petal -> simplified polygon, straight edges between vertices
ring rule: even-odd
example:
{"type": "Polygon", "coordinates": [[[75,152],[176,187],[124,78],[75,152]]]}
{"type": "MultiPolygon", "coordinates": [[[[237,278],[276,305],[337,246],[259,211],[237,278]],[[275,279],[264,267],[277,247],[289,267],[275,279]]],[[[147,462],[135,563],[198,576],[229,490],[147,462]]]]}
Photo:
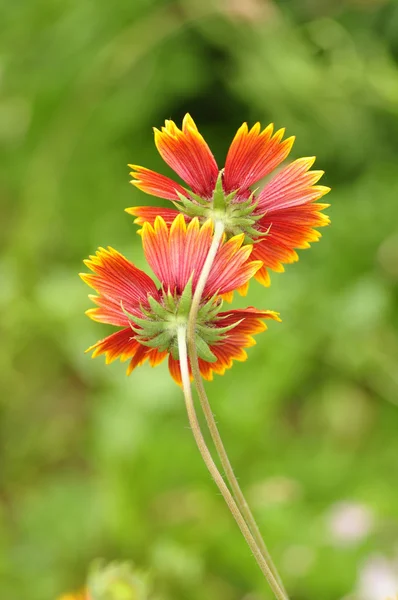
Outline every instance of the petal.
{"type": "Polygon", "coordinates": [[[277,272],[284,272],[283,264],[293,263],[299,259],[295,249],[304,249],[309,247],[311,242],[318,241],[321,235],[314,227],[321,227],[329,224],[329,218],[320,212],[329,206],[325,204],[316,204],[310,203],[280,210],[276,209],[270,210],[258,223],[263,230],[269,229],[268,235],[254,245],[252,257],[264,262],[262,269],[257,272],[256,277],[263,285],[269,285],[269,276],[267,272],[268,268],[277,272]]]}
{"type": "Polygon", "coordinates": [[[117,251],[109,247],[107,250],[100,248],[95,255],[84,261],[86,265],[93,273],[86,273],[80,274],[81,278],[98,292],[100,296],[90,296],[98,307],[88,311],[89,316],[95,320],[113,324],[118,326],[127,325],[129,321],[122,309],[137,315],[141,315],[140,305],[148,305],[148,294],[155,298],[159,295],[155,285],[151,278],[135,266],[117,251]]]}
{"type": "Polygon", "coordinates": [[[122,310],[120,302],[115,302],[110,298],[103,296],[97,296],[89,294],[89,298],[98,306],[95,308],[91,308],[86,311],[86,315],[90,317],[92,320],[117,326],[121,326],[125,327],[128,323],[126,316],[122,310]]]}
{"type": "Polygon", "coordinates": [[[182,379],[180,369],[179,360],[174,359],[170,353],[169,357],[168,362],[169,371],[171,375],[171,376],[176,383],[181,386],[182,384],[182,379]]]}
{"type": "Polygon", "coordinates": [[[222,327],[241,321],[237,326],[228,333],[229,337],[237,333],[248,333],[254,334],[265,330],[266,326],[261,321],[265,319],[270,319],[280,322],[281,320],[278,312],[267,310],[260,310],[250,306],[244,309],[237,309],[221,312],[217,315],[220,320],[219,325],[222,327]]]}
{"type": "Polygon", "coordinates": [[[144,223],[142,231],[142,240],[145,257],[151,268],[161,283],[167,287],[172,284],[172,273],[169,254],[169,229],[164,220],[160,217],[156,217],[153,228],[148,222],[144,223]]]}
{"type": "Polygon", "coordinates": [[[257,198],[258,203],[257,212],[262,214],[265,210],[270,211],[290,208],[312,202],[314,202],[330,191],[330,188],[323,186],[315,185],[323,175],[324,171],[309,171],[315,160],[315,157],[297,159],[279,172],[263,189],[260,193],[257,198]]]}
{"type": "MultiPolygon", "coordinates": [[[[225,370],[231,368],[234,360],[243,361],[247,360],[247,354],[244,349],[254,345],[255,341],[252,336],[266,330],[267,326],[263,322],[264,319],[270,319],[280,321],[278,313],[271,311],[260,311],[252,307],[239,310],[234,310],[224,313],[218,313],[221,318],[219,323],[221,327],[236,323],[236,326],[226,335],[224,339],[210,347],[212,352],[217,357],[217,361],[213,363],[207,363],[210,367],[212,371],[220,375],[224,374],[225,370]]],[[[205,361],[199,360],[200,365],[205,361]]]]}
{"type": "Polygon", "coordinates": [[[223,294],[227,294],[232,291],[245,285],[255,274],[262,265],[261,261],[247,261],[250,255],[253,247],[250,245],[241,246],[244,240],[244,233],[230,239],[221,245],[214,260],[213,266],[205,287],[204,294],[210,296],[216,293],[223,294]]]}
{"type": "Polygon", "coordinates": [[[232,292],[223,293],[225,294],[220,294],[220,297],[225,301],[229,303],[232,303],[234,296],[234,291],[230,291],[232,292]]]}
{"type": "Polygon", "coordinates": [[[130,375],[133,370],[138,366],[141,366],[147,359],[152,367],[156,366],[162,362],[169,352],[165,351],[161,352],[156,348],[150,348],[140,345],[140,347],[132,358],[130,362],[127,370],[127,374],[130,375]]]}
{"type": "Polygon", "coordinates": [[[291,263],[298,260],[296,249],[308,248],[311,242],[317,241],[322,235],[314,228],[329,225],[329,218],[321,212],[330,205],[315,202],[331,190],[330,188],[316,184],[323,175],[323,171],[309,171],[316,159],[312,157],[298,159],[280,171],[263,189],[258,197],[257,213],[265,212],[264,216],[258,223],[259,229],[270,232],[265,238],[257,242],[253,251],[253,257],[263,261],[264,265],[255,276],[261,284],[268,286],[270,282],[268,268],[278,272],[284,271],[283,264],[291,263]]]}
{"type": "Polygon", "coordinates": [[[88,593],[82,592],[78,592],[74,593],[63,595],[56,600],[90,600],[88,593]]]}
{"type": "Polygon", "coordinates": [[[107,365],[118,358],[122,361],[130,360],[127,370],[128,375],[138,366],[149,360],[150,366],[155,366],[161,362],[167,356],[167,352],[160,352],[157,348],[151,349],[139,343],[135,338],[135,334],[129,326],[114,333],[99,341],[88,349],[87,352],[92,351],[92,359],[105,353],[107,365]]]}
{"type": "Polygon", "coordinates": [[[173,277],[177,288],[180,292],[184,289],[190,278],[193,274],[193,290],[195,289],[201,272],[209,251],[211,244],[213,232],[213,223],[209,220],[200,227],[197,218],[193,219],[187,226],[181,214],[175,221],[171,227],[170,232],[170,257],[173,267],[173,277]]]}
{"type": "MultiPolygon", "coordinates": [[[[180,386],[182,385],[182,379],[180,369],[180,362],[172,357],[172,355],[169,355],[168,365],[170,374],[176,383],[180,386]]],[[[213,379],[211,363],[206,362],[199,359],[199,365],[201,374],[204,379],[209,380],[213,379]]],[[[191,368],[189,363],[189,373],[191,382],[193,378],[191,368]]]]}
{"type": "Polygon", "coordinates": [[[200,196],[210,198],[212,195],[218,174],[217,164],[209,148],[204,139],[200,134],[192,118],[187,114],[184,118],[181,131],[173,121],[166,121],[161,131],[155,128],[155,143],[160,154],[166,163],[200,196]]]}
{"type": "MultiPolygon", "coordinates": [[[[183,215],[179,213],[169,229],[161,217],[156,218],[153,226],[148,222],[144,223],[142,231],[142,239],[145,256],[152,269],[162,284],[163,288],[181,293],[192,275],[194,290],[211,246],[213,231],[213,223],[209,220],[200,226],[197,218],[192,219],[187,225],[183,215]]],[[[242,246],[244,235],[242,234],[220,244],[207,282],[204,291],[204,296],[209,297],[217,293],[225,294],[238,288],[242,288],[255,274],[262,265],[262,261],[248,261],[253,246],[242,246]]]]}
{"type": "Polygon", "coordinates": [[[122,362],[134,356],[140,348],[144,347],[135,339],[135,335],[130,327],[126,327],[100,340],[96,343],[86,350],[86,352],[92,351],[92,359],[105,353],[106,360],[106,364],[108,364],[119,358],[122,362]]]}
{"type": "Polygon", "coordinates": [[[131,181],[131,184],[143,191],[149,194],[162,198],[170,200],[179,200],[178,192],[183,195],[188,196],[187,191],[182,186],[171,179],[146,168],[135,165],[127,165],[134,170],[130,174],[135,180],[131,181]]]}
{"type": "Polygon", "coordinates": [[[185,287],[190,277],[194,274],[193,285],[195,286],[211,245],[213,230],[213,224],[209,220],[200,228],[198,218],[194,218],[187,226],[183,215],[179,214],[173,222],[170,229],[161,217],[156,218],[153,226],[148,222],[144,224],[142,232],[142,239],[145,256],[152,269],[162,284],[164,289],[170,289],[181,293],[185,287]]]}
{"type": "MultiPolygon", "coordinates": [[[[254,338],[252,336],[263,331],[267,328],[263,321],[265,319],[271,319],[280,321],[278,314],[273,311],[261,311],[251,307],[244,309],[219,313],[220,319],[216,326],[221,327],[231,325],[236,323],[236,326],[220,341],[210,346],[211,350],[217,358],[216,362],[210,363],[199,358],[199,365],[201,374],[203,378],[209,381],[213,379],[213,373],[223,375],[227,369],[231,368],[234,360],[243,361],[247,359],[247,355],[244,349],[255,344],[254,338]]],[[[181,376],[179,362],[169,355],[169,368],[171,375],[177,384],[181,385],[181,376]]]]}
{"type": "Polygon", "coordinates": [[[147,222],[153,225],[157,216],[160,216],[169,226],[180,212],[176,211],[178,210],[161,207],[140,206],[142,207],[133,207],[125,209],[126,212],[136,217],[134,223],[140,226],[147,222]]]}
{"type": "Polygon", "coordinates": [[[282,141],[285,129],[280,129],[273,135],[273,124],[268,125],[262,132],[259,122],[255,124],[249,132],[247,123],[244,123],[237,132],[228,152],[225,165],[224,178],[224,188],[227,194],[239,188],[243,192],[252,185],[264,177],[277,167],[288,156],[294,141],[294,136],[282,141]]]}

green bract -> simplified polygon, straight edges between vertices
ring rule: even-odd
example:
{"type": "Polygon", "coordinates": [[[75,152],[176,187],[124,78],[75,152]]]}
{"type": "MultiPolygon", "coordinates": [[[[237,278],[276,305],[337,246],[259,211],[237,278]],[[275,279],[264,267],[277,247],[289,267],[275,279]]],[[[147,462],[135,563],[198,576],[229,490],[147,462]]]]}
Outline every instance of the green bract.
{"type": "MultiPolygon", "coordinates": [[[[174,359],[178,360],[178,350],[177,333],[181,327],[186,328],[192,303],[192,277],[181,294],[168,292],[163,292],[163,296],[160,302],[148,296],[149,307],[141,307],[143,317],[138,317],[129,313],[122,307],[124,314],[129,318],[131,327],[140,343],[151,348],[156,348],[161,352],[165,351],[170,352],[174,359]]],[[[217,358],[210,349],[210,345],[220,341],[225,337],[226,333],[238,325],[240,321],[228,326],[222,326],[222,320],[225,316],[217,316],[221,309],[224,301],[216,294],[201,305],[198,314],[196,326],[196,344],[198,356],[206,362],[215,362],[217,358]]]]}
{"type": "Polygon", "coordinates": [[[236,201],[236,197],[239,190],[236,190],[226,195],[223,188],[222,182],[223,170],[219,172],[212,199],[202,198],[191,191],[187,192],[191,196],[188,198],[177,191],[180,202],[173,202],[177,209],[191,218],[198,217],[202,222],[210,218],[215,222],[219,221],[223,223],[225,232],[228,237],[241,234],[245,234],[245,243],[251,244],[257,239],[265,236],[268,232],[260,232],[255,226],[258,221],[265,215],[263,213],[254,215],[254,212],[257,207],[257,203],[253,201],[254,195],[254,191],[246,201],[236,201]]]}

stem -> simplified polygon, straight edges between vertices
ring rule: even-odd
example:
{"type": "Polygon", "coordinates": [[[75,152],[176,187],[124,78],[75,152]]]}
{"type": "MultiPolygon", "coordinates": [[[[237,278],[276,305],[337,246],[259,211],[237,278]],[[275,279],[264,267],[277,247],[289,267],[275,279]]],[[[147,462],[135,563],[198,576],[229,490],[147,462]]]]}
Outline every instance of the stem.
{"type": "Polygon", "coordinates": [[[245,520],[242,516],[235,501],[222,476],[212,458],[202,434],[196,413],[192,396],[188,363],[186,335],[186,326],[178,328],[178,342],[179,358],[183,389],[185,401],[189,422],[197,445],[205,464],[208,469],[221,493],[242,533],[258,564],[269,584],[277,600],[286,600],[288,599],[276,580],[267,562],[263,556],[254,539],[245,520]]]}
{"type": "Polygon", "coordinates": [[[227,454],[214,417],[204,386],[200,371],[195,341],[196,320],[202,294],[221,240],[224,230],[223,223],[216,222],[212,244],[205,262],[194,293],[188,324],[188,348],[191,367],[202,409],[204,413],[211,436],[226,476],[240,511],[245,519],[264,558],[268,563],[271,570],[280,587],[287,598],[287,594],[280,576],[265,544],[258,526],[238,482],[227,454]]]}

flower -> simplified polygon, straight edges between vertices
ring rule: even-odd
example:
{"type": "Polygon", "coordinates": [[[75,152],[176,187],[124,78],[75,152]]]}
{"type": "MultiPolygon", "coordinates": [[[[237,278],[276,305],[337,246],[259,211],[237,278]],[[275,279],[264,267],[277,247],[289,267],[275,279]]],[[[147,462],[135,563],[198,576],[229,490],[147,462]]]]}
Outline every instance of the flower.
{"type": "MultiPolygon", "coordinates": [[[[122,361],[129,360],[127,374],[147,360],[153,367],[169,356],[169,370],[175,381],[180,384],[181,380],[178,357],[177,334],[179,328],[186,326],[194,290],[211,244],[213,233],[213,225],[210,219],[200,226],[198,218],[194,218],[187,224],[180,213],[169,227],[161,216],[156,217],[153,225],[148,222],[143,224],[142,239],[145,256],[151,268],[162,284],[159,289],[151,278],[114,249],[100,249],[84,263],[93,273],[81,274],[82,279],[98,292],[98,296],[89,296],[97,306],[88,310],[87,314],[94,320],[120,327],[118,331],[99,341],[87,350],[93,352],[93,357],[105,354],[107,364],[120,357],[122,361]]],[[[279,320],[277,313],[270,311],[261,311],[251,307],[221,313],[222,300],[219,294],[227,294],[243,285],[261,268],[262,262],[248,260],[253,246],[243,245],[244,234],[223,241],[219,247],[203,293],[197,320],[196,339],[201,375],[211,381],[214,372],[220,374],[232,366],[233,360],[244,361],[247,357],[244,348],[254,345],[253,335],[266,329],[263,319],[279,320]]]]}
{"type": "Polygon", "coordinates": [[[347,501],[340,501],[332,505],[329,509],[326,516],[329,538],[335,545],[340,546],[353,545],[366,539],[371,532],[374,526],[374,519],[371,510],[366,506],[357,502],[347,501]]]}
{"type": "MultiPolygon", "coordinates": [[[[155,129],[155,143],[162,158],[181,178],[189,186],[190,190],[169,178],[141,166],[129,165],[132,169],[133,184],[146,193],[173,201],[179,211],[183,212],[187,219],[197,216],[203,221],[209,218],[222,221],[229,237],[243,232],[250,243],[256,242],[251,257],[264,263],[255,276],[264,286],[270,283],[268,269],[280,272],[284,270],[283,264],[298,260],[296,249],[307,248],[321,236],[316,228],[327,225],[330,219],[321,212],[330,205],[315,203],[331,189],[317,184],[324,171],[311,171],[315,158],[299,158],[283,168],[266,184],[260,193],[252,192],[251,187],[265,177],[271,174],[287,157],[293,145],[294,137],[283,139],[285,129],[274,132],[272,123],[263,130],[258,122],[249,130],[246,122],[239,128],[230,146],[224,168],[220,171],[209,147],[199,132],[191,116],[187,114],[184,118],[181,131],[172,120],[167,120],[161,130],[155,129]]],[[[171,208],[159,208],[143,206],[125,209],[136,217],[136,224],[153,223],[158,214],[170,225],[178,211],[171,208]]]]}
{"type": "Polygon", "coordinates": [[[398,557],[388,558],[379,554],[375,554],[368,557],[360,569],[357,583],[356,596],[361,600],[384,600],[390,598],[395,598],[398,592],[398,557]]]}
{"type": "Polygon", "coordinates": [[[132,564],[126,563],[113,562],[108,564],[101,560],[97,560],[92,566],[88,578],[88,587],[91,597],[96,600],[148,600],[150,595],[149,584],[149,579],[146,574],[137,570],[132,564]]]}
{"type": "Polygon", "coordinates": [[[88,592],[82,592],[72,593],[64,595],[58,598],[58,600],[90,600],[90,595],[89,597],[88,592]]]}

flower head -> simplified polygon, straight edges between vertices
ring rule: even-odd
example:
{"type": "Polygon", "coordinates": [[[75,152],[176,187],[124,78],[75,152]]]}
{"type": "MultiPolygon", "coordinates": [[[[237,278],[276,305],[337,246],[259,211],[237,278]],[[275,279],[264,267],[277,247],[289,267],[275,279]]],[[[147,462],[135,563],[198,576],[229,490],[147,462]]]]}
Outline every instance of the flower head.
{"type": "MultiPolygon", "coordinates": [[[[181,213],[174,220],[169,228],[162,217],[156,217],[153,225],[147,221],[143,226],[142,239],[145,257],[160,282],[160,287],[147,275],[114,249],[100,249],[84,263],[93,273],[81,274],[82,279],[99,293],[90,297],[97,306],[88,310],[87,314],[94,320],[120,327],[120,329],[92,346],[93,357],[105,353],[107,364],[116,359],[129,360],[128,373],[147,360],[153,367],[169,356],[169,371],[178,384],[181,380],[178,357],[177,336],[180,327],[186,327],[194,290],[211,244],[214,224],[209,219],[201,227],[197,218],[193,218],[187,225],[181,213]]],[[[213,372],[222,374],[232,366],[233,360],[245,360],[247,356],[243,349],[254,344],[253,335],[266,329],[263,319],[279,320],[277,313],[270,311],[260,311],[250,307],[244,310],[221,311],[222,303],[221,294],[227,294],[245,285],[261,266],[262,262],[249,260],[252,246],[243,245],[244,234],[223,241],[218,250],[205,287],[197,319],[196,338],[201,374],[207,379],[212,379],[213,372]]]]}
{"type": "Polygon", "coordinates": [[[114,562],[107,564],[98,559],[92,566],[88,578],[88,588],[92,598],[96,600],[148,600],[150,593],[148,576],[144,573],[139,571],[131,564],[114,562]]]}
{"type": "Polygon", "coordinates": [[[182,212],[187,220],[197,217],[203,222],[208,219],[222,221],[228,237],[243,233],[248,243],[255,242],[252,257],[264,263],[255,276],[264,286],[269,284],[268,270],[284,271],[283,264],[298,260],[296,249],[306,248],[321,236],[316,228],[329,224],[329,218],[321,212],[329,205],[316,203],[330,189],[317,184],[324,171],[311,171],[315,158],[300,158],[282,169],[267,183],[260,193],[252,192],[252,186],[276,170],[288,156],[294,141],[294,137],[284,138],[284,129],[273,132],[273,125],[269,125],[263,130],[258,122],[249,130],[246,122],[239,128],[229,148],[224,169],[220,170],[209,147],[199,132],[192,118],[187,114],[184,118],[181,131],[172,120],[166,121],[161,130],[155,129],[155,143],[160,154],[165,161],[189,187],[189,189],[169,178],[143,167],[131,165],[134,185],[146,193],[173,201],[178,210],[170,208],[134,207],[126,210],[136,217],[136,224],[153,223],[158,214],[170,225],[178,212],[182,212]]]}
{"type": "Polygon", "coordinates": [[[90,600],[90,596],[89,596],[88,592],[82,591],[83,592],[70,593],[62,596],[57,599],[59,600],[90,600]]]}

